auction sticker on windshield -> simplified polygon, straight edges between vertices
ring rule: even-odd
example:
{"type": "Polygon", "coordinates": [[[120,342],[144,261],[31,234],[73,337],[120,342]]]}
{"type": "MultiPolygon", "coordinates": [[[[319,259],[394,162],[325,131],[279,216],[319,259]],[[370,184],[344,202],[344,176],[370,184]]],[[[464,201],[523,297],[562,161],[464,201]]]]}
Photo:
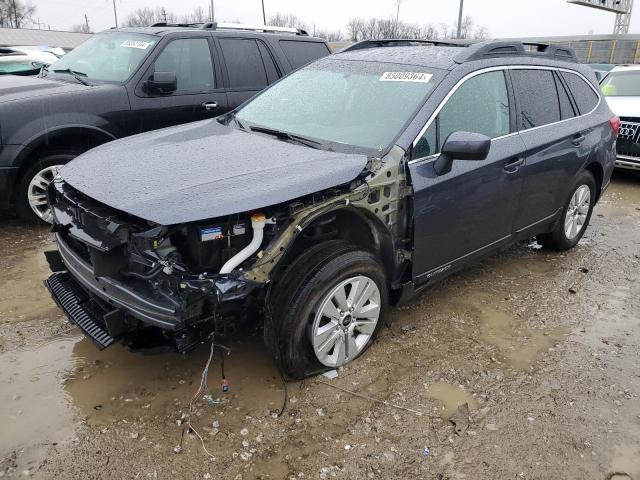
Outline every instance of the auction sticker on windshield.
{"type": "Polygon", "coordinates": [[[379,80],[382,81],[405,82],[413,82],[428,83],[434,75],[426,73],[418,72],[384,72],[379,80]]]}
{"type": "Polygon", "coordinates": [[[155,42],[136,41],[132,40],[126,40],[122,42],[121,47],[129,48],[146,49],[155,42]]]}

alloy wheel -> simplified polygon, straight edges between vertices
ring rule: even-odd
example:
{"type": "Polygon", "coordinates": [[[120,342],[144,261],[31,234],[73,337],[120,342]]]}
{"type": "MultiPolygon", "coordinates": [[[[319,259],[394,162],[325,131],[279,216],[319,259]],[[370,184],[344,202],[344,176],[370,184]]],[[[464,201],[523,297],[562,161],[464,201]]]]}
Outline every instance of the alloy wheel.
{"type": "Polygon", "coordinates": [[[52,165],[41,170],[32,178],[28,186],[27,192],[28,202],[31,208],[38,218],[48,223],[52,223],[52,214],[47,201],[46,191],[48,186],[54,179],[62,165],[52,165]]]}
{"type": "Polygon", "coordinates": [[[336,368],[343,365],[354,359],[366,348],[376,329],[381,314],[381,295],[377,284],[371,279],[365,276],[355,276],[343,281],[331,289],[321,302],[314,319],[312,326],[312,342],[315,355],[323,365],[336,368]]]}
{"type": "Polygon", "coordinates": [[[584,229],[587,217],[589,213],[590,207],[591,194],[589,186],[585,185],[581,185],[576,190],[572,196],[565,217],[565,234],[568,240],[572,240],[578,236],[582,231],[584,229]]]}

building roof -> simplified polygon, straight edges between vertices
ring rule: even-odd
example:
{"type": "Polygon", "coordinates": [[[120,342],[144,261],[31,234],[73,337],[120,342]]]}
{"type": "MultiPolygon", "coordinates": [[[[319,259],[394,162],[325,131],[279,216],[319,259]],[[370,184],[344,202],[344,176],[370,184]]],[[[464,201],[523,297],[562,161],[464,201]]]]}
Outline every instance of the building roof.
{"type": "Polygon", "coordinates": [[[50,47],[60,47],[66,50],[72,49],[76,47],[92,36],[92,34],[78,33],[73,32],[22,28],[18,29],[8,28],[0,28],[0,46],[13,46],[17,45],[28,46],[37,46],[46,45],[50,47]]]}

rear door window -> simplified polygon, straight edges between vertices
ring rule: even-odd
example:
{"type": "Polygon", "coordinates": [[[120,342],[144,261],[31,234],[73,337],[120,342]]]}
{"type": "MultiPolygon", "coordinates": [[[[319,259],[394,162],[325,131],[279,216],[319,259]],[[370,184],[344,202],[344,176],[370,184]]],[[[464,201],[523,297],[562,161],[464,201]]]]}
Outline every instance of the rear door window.
{"type": "Polygon", "coordinates": [[[560,103],[552,70],[517,69],[511,71],[514,87],[519,100],[519,125],[520,131],[549,124],[560,121],[561,117],[560,110],[560,103]]]}
{"type": "Polygon", "coordinates": [[[219,41],[223,54],[229,78],[229,88],[234,89],[262,89],[268,84],[267,75],[261,53],[256,40],[252,39],[226,38],[221,38],[219,41]]]}
{"type": "Polygon", "coordinates": [[[414,158],[420,158],[438,153],[449,135],[454,132],[463,131],[483,134],[491,138],[496,138],[510,133],[509,99],[504,74],[501,70],[477,75],[464,82],[455,92],[441,110],[435,120],[420,139],[414,149],[414,158]]]}
{"type": "Polygon", "coordinates": [[[304,41],[280,40],[280,45],[284,53],[293,69],[296,69],[330,54],[330,51],[325,43],[304,41]]]}
{"type": "Polygon", "coordinates": [[[592,87],[577,74],[566,72],[562,72],[563,77],[566,81],[572,93],[581,115],[591,112],[598,105],[599,98],[592,87]]]}

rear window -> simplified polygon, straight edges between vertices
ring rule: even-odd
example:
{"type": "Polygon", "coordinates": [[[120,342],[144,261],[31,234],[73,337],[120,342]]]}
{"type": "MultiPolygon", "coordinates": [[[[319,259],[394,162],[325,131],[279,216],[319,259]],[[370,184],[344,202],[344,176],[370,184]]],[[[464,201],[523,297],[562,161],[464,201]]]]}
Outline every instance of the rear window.
{"type": "Polygon", "coordinates": [[[587,114],[595,108],[599,99],[593,88],[584,80],[576,74],[566,72],[562,72],[563,77],[566,81],[572,93],[581,115],[587,114]]]}
{"type": "Polygon", "coordinates": [[[330,54],[329,50],[325,43],[304,41],[282,40],[279,42],[289,62],[294,69],[298,68],[330,54]]]}
{"type": "Polygon", "coordinates": [[[519,126],[521,130],[537,127],[560,121],[561,117],[560,112],[560,105],[552,70],[528,70],[524,69],[522,70],[513,70],[511,74],[514,86],[519,98],[520,122],[519,126]]]}

